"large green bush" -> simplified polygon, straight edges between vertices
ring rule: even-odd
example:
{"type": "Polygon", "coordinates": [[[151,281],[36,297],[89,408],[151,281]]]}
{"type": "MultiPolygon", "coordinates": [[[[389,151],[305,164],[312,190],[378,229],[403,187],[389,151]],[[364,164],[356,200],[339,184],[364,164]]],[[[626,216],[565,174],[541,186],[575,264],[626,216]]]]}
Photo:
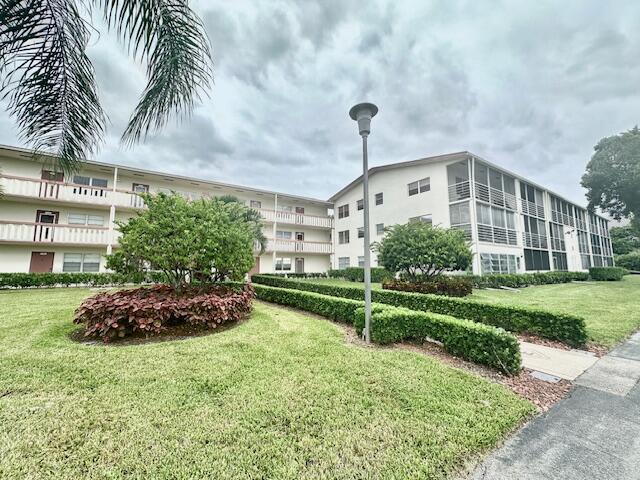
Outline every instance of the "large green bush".
{"type": "MultiPolygon", "coordinates": [[[[335,270],[331,270],[327,273],[330,278],[340,278],[354,282],[364,282],[364,268],[360,267],[347,267],[347,268],[335,270]]],[[[380,283],[386,280],[393,279],[394,275],[384,268],[380,267],[371,267],[371,281],[375,283],[380,283]]]]}
{"type": "Polygon", "coordinates": [[[470,276],[473,282],[474,288],[499,288],[503,286],[513,288],[520,288],[533,285],[568,283],[574,281],[587,281],[590,275],[586,272],[552,271],[554,272],[542,272],[518,274],[495,274],[470,276]]]}
{"type": "Polygon", "coordinates": [[[593,267],[589,269],[589,274],[592,280],[599,281],[619,281],[628,273],[624,268],[618,267],[593,267]]]}
{"type": "Polygon", "coordinates": [[[640,250],[639,250],[622,255],[616,256],[616,265],[619,267],[624,268],[631,271],[640,271],[640,250]]]}
{"type": "Polygon", "coordinates": [[[450,276],[440,275],[421,281],[390,280],[383,283],[383,289],[410,292],[425,293],[452,296],[455,297],[463,297],[471,294],[473,286],[472,280],[469,276],[455,275],[450,276]]]}
{"type": "MultiPolygon", "coordinates": [[[[583,345],[587,339],[585,321],[581,317],[530,308],[485,303],[472,300],[434,295],[373,289],[372,294],[372,301],[419,311],[426,311],[449,315],[503,328],[514,333],[527,332],[547,338],[561,341],[574,346],[583,345]]],[[[305,281],[298,281],[258,275],[252,277],[254,282],[279,287],[310,291],[327,295],[362,300],[364,296],[364,289],[356,287],[347,287],[321,284],[305,281]]]]}
{"type": "MultiPolygon", "coordinates": [[[[445,350],[454,355],[481,364],[488,365],[509,374],[516,374],[521,368],[521,356],[518,340],[511,334],[502,329],[466,320],[429,312],[424,312],[385,305],[375,304],[372,309],[371,328],[371,337],[374,342],[384,344],[409,340],[422,342],[426,339],[432,339],[442,343],[445,350]]],[[[356,314],[355,325],[357,331],[360,335],[364,327],[364,308],[359,308],[356,314]]]]}
{"type": "Polygon", "coordinates": [[[22,288],[45,287],[80,285],[92,287],[94,286],[117,285],[147,283],[154,283],[162,280],[162,275],[155,272],[148,272],[127,274],[109,273],[92,273],[70,272],[68,273],[0,273],[0,289],[7,288],[22,288]]]}
{"type": "MultiPolygon", "coordinates": [[[[373,341],[382,344],[407,340],[423,341],[428,338],[441,342],[446,350],[455,355],[468,360],[493,367],[508,373],[514,373],[520,370],[520,352],[517,339],[503,330],[489,326],[432,313],[412,311],[374,303],[371,329],[373,341]]],[[[256,297],[261,300],[294,307],[345,323],[355,323],[360,334],[364,323],[364,301],[325,295],[312,292],[254,284],[256,297]]]]}

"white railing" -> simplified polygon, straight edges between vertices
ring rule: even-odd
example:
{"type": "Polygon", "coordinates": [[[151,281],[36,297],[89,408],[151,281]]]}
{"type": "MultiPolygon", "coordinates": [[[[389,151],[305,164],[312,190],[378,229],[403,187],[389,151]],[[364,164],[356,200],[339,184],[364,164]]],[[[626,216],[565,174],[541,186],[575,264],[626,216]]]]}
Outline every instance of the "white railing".
{"type": "Polygon", "coordinates": [[[475,181],[475,197],[479,200],[495,205],[507,208],[514,211],[517,211],[517,199],[515,195],[483,184],[475,181]]]}
{"type": "Polygon", "coordinates": [[[470,181],[464,181],[451,185],[449,185],[448,188],[449,202],[453,202],[461,200],[470,198],[470,181]]]}
{"type": "Polygon", "coordinates": [[[465,237],[468,241],[472,239],[472,229],[471,224],[457,224],[455,225],[451,225],[451,228],[454,229],[464,232],[465,237]]]}
{"type": "MultiPolygon", "coordinates": [[[[107,245],[109,242],[109,228],[43,223],[39,223],[0,221],[0,241],[9,242],[25,242],[67,244],[92,245],[107,245]]],[[[114,231],[114,238],[120,233],[114,231]]]]}
{"type": "Polygon", "coordinates": [[[21,177],[1,175],[0,182],[5,195],[11,195],[56,200],[68,202],[76,202],[107,206],[113,205],[121,207],[136,208],[142,208],[144,204],[143,200],[133,192],[88,186],[21,177]]]}
{"type": "Polygon", "coordinates": [[[546,235],[542,235],[525,232],[523,232],[524,247],[548,249],[548,241],[546,235]]]}
{"type": "Polygon", "coordinates": [[[269,210],[270,209],[258,209],[265,221],[304,226],[322,228],[332,228],[333,222],[332,217],[326,216],[321,216],[302,214],[293,212],[269,210]]]}
{"type": "Polygon", "coordinates": [[[523,214],[537,217],[543,219],[545,218],[544,207],[543,205],[539,205],[522,198],[520,199],[522,211],[523,214]]]}
{"type": "Polygon", "coordinates": [[[517,245],[517,235],[515,230],[506,228],[482,224],[477,224],[478,234],[478,241],[509,245],[517,245]]]}
{"type": "Polygon", "coordinates": [[[326,242],[300,241],[280,239],[269,239],[266,250],[269,252],[291,252],[300,253],[323,254],[331,254],[333,249],[332,242],[326,242]]]}

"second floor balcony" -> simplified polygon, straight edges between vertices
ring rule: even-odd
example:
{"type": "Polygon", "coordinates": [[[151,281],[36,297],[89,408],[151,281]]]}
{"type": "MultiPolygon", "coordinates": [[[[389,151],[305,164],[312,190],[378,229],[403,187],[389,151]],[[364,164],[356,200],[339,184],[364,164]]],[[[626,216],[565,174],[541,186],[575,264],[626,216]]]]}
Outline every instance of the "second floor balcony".
{"type": "MultiPolygon", "coordinates": [[[[0,242],[17,243],[53,244],[66,245],[91,246],[105,246],[109,244],[109,237],[110,233],[108,228],[47,223],[14,222],[10,221],[0,221],[0,242]]],[[[118,234],[118,232],[114,232],[114,236],[118,234]]]]}

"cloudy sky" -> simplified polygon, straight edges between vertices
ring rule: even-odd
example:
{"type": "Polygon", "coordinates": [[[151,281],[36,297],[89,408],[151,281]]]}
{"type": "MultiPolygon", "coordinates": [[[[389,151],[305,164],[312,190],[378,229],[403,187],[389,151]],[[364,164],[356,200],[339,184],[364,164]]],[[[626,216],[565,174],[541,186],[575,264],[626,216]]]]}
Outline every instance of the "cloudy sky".
{"type": "MultiPolygon", "coordinates": [[[[631,128],[640,121],[640,3],[628,1],[467,1],[371,0],[364,2],[345,0],[200,0],[191,4],[202,17],[214,48],[215,84],[210,95],[188,120],[171,124],[165,131],[130,149],[120,147],[119,137],[145,84],[144,66],[131,61],[115,38],[104,32],[91,41],[90,54],[97,72],[101,97],[112,123],[97,160],[123,164],[323,198],[327,198],[359,174],[360,146],[355,123],[348,118],[348,109],[359,101],[374,101],[381,109],[372,126],[370,153],[372,166],[465,149],[547,186],[582,204],[585,198],[579,182],[594,145],[600,138],[631,128]]],[[[13,122],[5,112],[0,113],[0,143],[20,145],[13,122]]]]}

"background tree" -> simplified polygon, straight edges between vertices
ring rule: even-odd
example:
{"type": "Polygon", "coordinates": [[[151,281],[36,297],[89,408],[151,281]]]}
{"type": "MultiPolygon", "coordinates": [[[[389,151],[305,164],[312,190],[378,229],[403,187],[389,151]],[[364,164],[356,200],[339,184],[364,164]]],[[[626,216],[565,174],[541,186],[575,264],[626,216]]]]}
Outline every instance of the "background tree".
{"type": "Polygon", "coordinates": [[[89,23],[93,6],[101,13],[108,27],[116,31],[134,57],[147,63],[148,83],[121,139],[126,143],[136,142],[152,131],[163,127],[172,113],[187,114],[191,112],[201,93],[207,91],[212,79],[211,57],[209,43],[200,20],[189,7],[187,0],[0,0],[0,93],[9,98],[8,111],[16,119],[22,139],[37,151],[45,151],[58,156],[59,167],[66,172],[76,171],[80,161],[94,153],[104,134],[106,118],[98,98],[93,66],[86,53],[92,27],[89,23]]]}
{"type": "Polygon", "coordinates": [[[587,166],[586,171],[582,178],[582,184],[587,190],[587,198],[591,209],[598,207],[616,219],[624,217],[640,219],[640,130],[637,126],[627,132],[604,138],[594,147],[595,152],[587,166]]]}
{"type": "Polygon", "coordinates": [[[220,281],[225,279],[242,280],[254,263],[254,244],[256,240],[255,224],[246,220],[248,207],[236,202],[224,202],[217,199],[203,199],[191,202],[176,194],[160,194],[156,195],[142,194],[148,208],[126,222],[117,222],[122,235],[115,253],[107,257],[107,267],[117,272],[131,274],[149,269],[163,272],[167,282],[178,289],[195,279],[214,281],[220,281]]]}
{"type": "Polygon", "coordinates": [[[626,254],[636,250],[640,250],[640,229],[636,226],[632,224],[624,227],[614,227],[610,229],[610,234],[613,250],[615,254],[626,254]]]}
{"type": "Polygon", "coordinates": [[[436,227],[424,222],[410,222],[404,225],[398,225],[388,228],[383,239],[376,246],[378,253],[378,263],[390,272],[404,274],[408,279],[417,280],[419,276],[430,278],[440,274],[444,271],[465,270],[472,264],[472,253],[462,231],[453,229],[447,229],[436,227]]]}
{"type": "MultiPolygon", "coordinates": [[[[242,220],[247,222],[253,226],[256,241],[259,246],[260,254],[265,253],[268,241],[262,230],[263,220],[261,213],[257,210],[252,208],[248,208],[244,211],[242,220]]],[[[238,198],[232,195],[223,195],[216,198],[225,203],[231,203],[233,202],[243,204],[238,198]]]]}

